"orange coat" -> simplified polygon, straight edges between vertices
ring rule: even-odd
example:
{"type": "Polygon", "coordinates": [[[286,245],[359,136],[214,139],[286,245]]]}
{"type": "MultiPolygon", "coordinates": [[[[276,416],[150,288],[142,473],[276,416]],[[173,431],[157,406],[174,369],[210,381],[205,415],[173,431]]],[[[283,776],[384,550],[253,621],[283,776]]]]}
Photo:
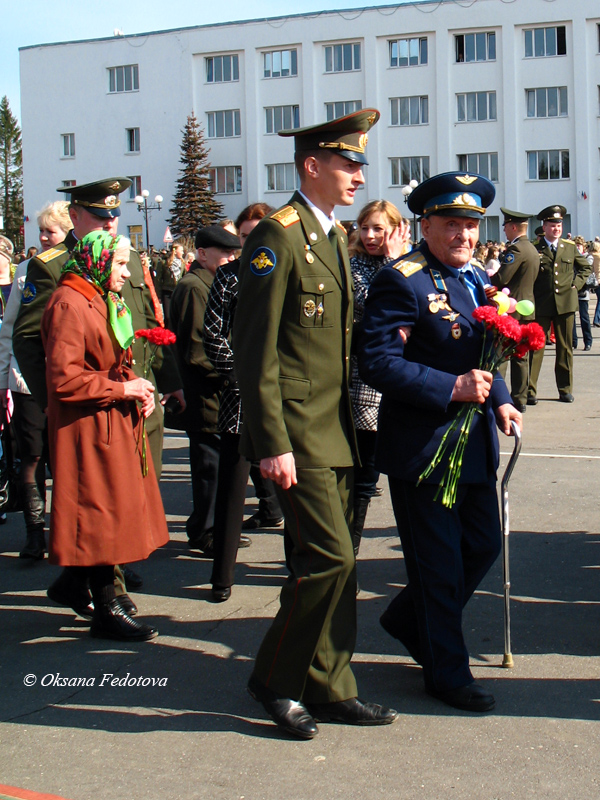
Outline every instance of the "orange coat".
{"type": "Polygon", "coordinates": [[[49,557],[51,562],[64,566],[114,565],[143,559],[169,539],[163,506],[149,450],[147,477],[142,477],[141,446],[137,441],[140,421],[135,401],[124,401],[124,381],[137,377],[124,362],[125,354],[116,341],[108,323],[108,311],[105,301],[92,285],[76,275],[68,275],[50,297],[42,321],[42,335],[46,356],[50,456],[53,478],[49,557]]]}

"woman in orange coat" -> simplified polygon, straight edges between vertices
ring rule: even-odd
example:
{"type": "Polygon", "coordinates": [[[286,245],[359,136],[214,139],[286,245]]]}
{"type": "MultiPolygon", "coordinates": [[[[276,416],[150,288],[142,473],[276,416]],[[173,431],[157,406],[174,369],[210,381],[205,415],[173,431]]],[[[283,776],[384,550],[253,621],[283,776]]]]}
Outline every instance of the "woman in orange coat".
{"type": "Polygon", "coordinates": [[[118,293],[128,276],[129,240],[96,230],[78,242],[42,318],[42,334],[46,355],[49,436],[53,483],[49,552],[51,563],[82,570],[80,578],[88,578],[95,608],[91,626],[91,636],[123,640],[147,640],[155,637],[158,631],[126,614],[114,596],[114,565],[144,559],[169,539],[164,512],[151,458],[147,460],[147,475],[143,476],[141,418],[136,401],[140,402],[142,415],[147,418],[154,409],[154,389],[150,381],[135,376],[127,361],[133,334],[130,311],[118,293]]]}

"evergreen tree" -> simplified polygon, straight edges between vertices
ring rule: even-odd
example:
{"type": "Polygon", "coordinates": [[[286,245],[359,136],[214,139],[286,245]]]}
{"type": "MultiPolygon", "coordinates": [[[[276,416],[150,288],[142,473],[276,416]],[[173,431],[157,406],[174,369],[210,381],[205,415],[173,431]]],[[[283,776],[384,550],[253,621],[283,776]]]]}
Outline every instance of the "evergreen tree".
{"type": "Polygon", "coordinates": [[[0,102],[0,212],[3,217],[4,232],[17,248],[23,247],[23,238],[20,232],[23,223],[22,152],[21,131],[16,118],[11,111],[8,99],[5,95],[0,102]]]}
{"type": "Polygon", "coordinates": [[[180,162],[183,166],[180,170],[173,206],[170,210],[171,216],[168,223],[174,236],[188,236],[193,239],[199,228],[216,222],[223,214],[223,207],[214,197],[210,177],[210,164],[208,160],[209,151],[205,144],[204,135],[193,112],[188,117],[183,133],[180,162]]]}

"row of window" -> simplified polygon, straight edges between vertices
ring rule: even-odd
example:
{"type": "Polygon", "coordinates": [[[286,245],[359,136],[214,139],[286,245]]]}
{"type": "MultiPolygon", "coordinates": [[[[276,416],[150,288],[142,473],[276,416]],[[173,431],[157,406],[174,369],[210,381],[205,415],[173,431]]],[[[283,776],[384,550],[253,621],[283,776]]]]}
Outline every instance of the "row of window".
{"type": "MultiPolygon", "coordinates": [[[[125,128],[125,153],[140,153],[140,131],[139,127],[125,128]]],[[[61,135],[61,152],[63,158],[74,158],[76,154],[75,137],[75,133],[65,133],[61,135]]]]}

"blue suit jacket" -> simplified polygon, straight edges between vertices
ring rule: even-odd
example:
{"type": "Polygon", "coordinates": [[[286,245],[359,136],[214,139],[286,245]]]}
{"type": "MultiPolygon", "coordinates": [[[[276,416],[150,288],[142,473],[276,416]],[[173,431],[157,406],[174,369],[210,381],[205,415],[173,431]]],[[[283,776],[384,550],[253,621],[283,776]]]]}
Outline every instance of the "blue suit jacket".
{"type": "MultiPolygon", "coordinates": [[[[359,371],[364,381],[382,393],[378,426],[376,465],[382,472],[406,480],[416,480],[433,458],[443,436],[462,404],[450,401],[456,377],[474,368],[479,368],[484,330],[472,317],[474,305],[468,290],[454,273],[435,259],[423,242],[420,247],[396,263],[383,268],[370,287],[359,342],[359,371]],[[436,310],[431,296],[445,294],[451,310],[441,307],[436,310]],[[411,334],[405,346],[399,332],[400,326],[410,326],[411,334]],[[430,270],[438,271],[437,286],[430,270]]],[[[486,483],[498,467],[499,451],[494,409],[512,401],[503,379],[497,373],[489,398],[481,407],[483,414],[476,414],[464,456],[461,483],[486,483]]],[[[445,459],[428,481],[438,482],[447,463],[445,459]]]]}

